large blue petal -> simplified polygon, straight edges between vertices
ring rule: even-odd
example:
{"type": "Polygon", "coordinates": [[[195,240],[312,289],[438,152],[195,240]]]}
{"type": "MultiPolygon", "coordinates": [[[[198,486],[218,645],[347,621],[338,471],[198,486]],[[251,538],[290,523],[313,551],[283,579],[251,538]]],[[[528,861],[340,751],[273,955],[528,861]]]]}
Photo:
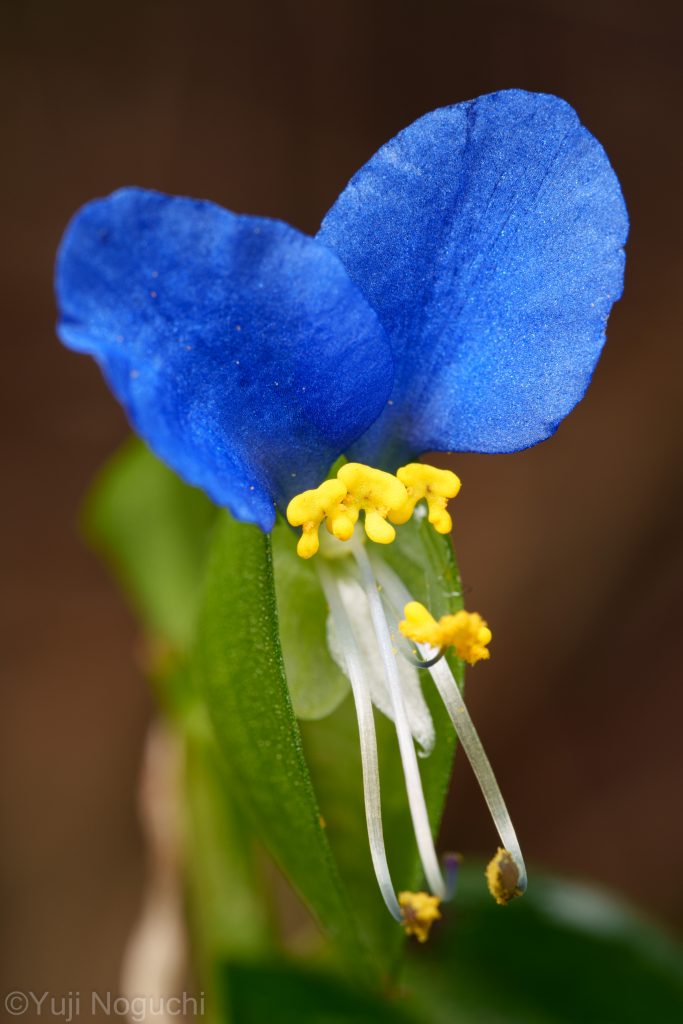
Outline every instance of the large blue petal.
{"type": "Polygon", "coordinates": [[[323,245],[280,222],[235,215],[211,203],[135,189],[125,189],[82,207],[68,227],[58,256],[56,286],[61,315],[58,330],[65,345],[94,355],[136,430],[170,466],[240,518],[270,530],[274,521],[274,502],[320,482],[332,461],[375,420],[390,394],[393,372],[391,350],[376,316],[335,255],[323,245]]]}
{"type": "Polygon", "coordinates": [[[352,179],[324,220],[318,237],[338,255],[378,313],[392,342],[397,367],[392,403],[356,449],[356,457],[390,460],[427,449],[505,452],[527,447],[548,437],[584,393],[601,350],[609,310],[622,291],[627,216],[619,185],[602,147],[580,123],[571,106],[553,96],[510,90],[435,111],[415,122],[378,151],[352,179]]]}

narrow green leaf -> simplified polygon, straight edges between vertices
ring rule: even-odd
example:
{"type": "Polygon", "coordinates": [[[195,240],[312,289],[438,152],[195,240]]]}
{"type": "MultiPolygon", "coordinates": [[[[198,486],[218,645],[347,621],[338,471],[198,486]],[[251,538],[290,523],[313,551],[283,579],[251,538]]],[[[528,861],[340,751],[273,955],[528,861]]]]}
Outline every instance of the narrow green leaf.
{"type": "Polygon", "coordinates": [[[527,895],[506,907],[498,907],[487,894],[482,868],[464,868],[456,898],[456,913],[436,929],[426,949],[414,948],[403,979],[409,995],[427,1010],[433,1024],[493,1024],[577,1024],[642,1024],[650,1021],[665,1024],[683,1020],[683,959],[679,948],[654,927],[600,889],[540,876],[535,872],[527,895]]]}
{"type": "Polygon", "coordinates": [[[253,823],[278,863],[341,951],[358,970],[361,953],[354,921],[350,914],[320,818],[287,687],[280,646],[269,537],[253,526],[235,523],[227,514],[220,516],[208,564],[205,591],[199,621],[196,666],[217,739],[253,823]]]}
{"type": "Polygon", "coordinates": [[[162,638],[178,650],[187,650],[192,638],[207,544],[217,510],[202,492],[185,484],[139,441],[130,439],[106,465],[97,479],[87,500],[84,515],[84,528],[89,541],[106,559],[143,623],[151,633],[162,638]]]}

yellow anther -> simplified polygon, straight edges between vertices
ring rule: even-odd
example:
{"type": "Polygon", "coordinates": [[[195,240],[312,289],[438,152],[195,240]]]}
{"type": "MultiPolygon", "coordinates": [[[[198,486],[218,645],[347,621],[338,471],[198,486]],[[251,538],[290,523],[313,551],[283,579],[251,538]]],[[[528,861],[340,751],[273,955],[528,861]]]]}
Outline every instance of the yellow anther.
{"type": "Polygon", "coordinates": [[[407,495],[405,486],[393,475],[358,463],[347,463],[338,471],[338,478],[345,486],[347,493],[339,509],[329,517],[330,530],[341,539],[349,539],[361,510],[365,513],[365,529],[369,538],[376,543],[387,544],[395,540],[395,530],[386,520],[389,515],[405,503],[407,495]]]}
{"type": "Polygon", "coordinates": [[[447,510],[447,501],[457,496],[461,486],[460,479],[452,472],[420,463],[411,463],[397,470],[397,477],[406,486],[407,498],[401,508],[390,513],[389,518],[395,525],[400,525],[408,521],[412,515],[418,501],[426,499],[428,507],[429,521],[440,534],[448,533],[452,528],[452,519],[447,510]]]}
{"type": "Polygon", "coordinates": [[[324,482],[317,488],[303,492],[291,499],[287,508],[287,518],[291,526],[302,526],[302,534],[297,545],[297,552],[300,557],[307,559],[315,555],[319,547],[318,530],[323,520],[335,511],[346,494],[346,486],[338,479],[332,479],[324,482]]]}
{"type": "Polygon", "coordinates": [[[405,619],[398,625],[402,634],[417,643],[422,643],[437,647],[442,647],[440,625],[429,612],[426,607],[417,601],[407,603],[404,609],[405,619]]]}
{"type": "Polygon", "coordinates": [[[492,638],[492,634],[486,623],[478,613],[472,613],[462,610],[454,614],[444,616],[437,622],[423,605],[418,602],[410,602],[404,608],[405,619],[398,625],[402,634],[417,643],[427,644],[442,649],[453,645],[458,656],[473,666],[477,661],[487,659],[491,656],[487,646],[492,638]]]}
{"type": "Polygon", "coordinates": [[[439,910],[440,900],[437,896],[433,896],[423,892],[412,893],[407,891],[398,893],[398,901],[401,909],[404,929],[407,935],[414,935],[420,943],[424,943],[428,938],[432,924],[441,918],[441,914],[439,910]]]}
{"type": "Polygon", "coordinates": [[[488,864],[485,874],[489,890],[498,904],[504,905],[510,902],[514,898],[523,894],[523,890],[519,886],[520,875],[518,867],[511,853],[503,848],[499,848],[496,854],[488,864]]]}

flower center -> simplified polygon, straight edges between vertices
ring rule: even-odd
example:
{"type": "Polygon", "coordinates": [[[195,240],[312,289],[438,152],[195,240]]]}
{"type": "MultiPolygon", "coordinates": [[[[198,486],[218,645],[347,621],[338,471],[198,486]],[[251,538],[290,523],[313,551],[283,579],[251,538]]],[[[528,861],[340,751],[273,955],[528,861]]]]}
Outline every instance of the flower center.
{"type": "Polygon", "coordinates": [[[526,873],[519,843],[494,775],[444,653],[448,646],[471,665],[490,657],[491,631],[481,615],[461,610],[436,620],[425,606],[415,600],[378,551],[371,551],[353,535],[362,511],[365,534],[377,544],[390,544],[396,537],[396,527],[407,523],[420,501],[426,501],[429,523],[440,533],[447,533],[453,524],[446,504],[460,491],[460,480],[452,472],[413,462],[398,469],[395,475],[358,463],[346,463],[332,479],[291,499],[287,509],[288,523],[302,528],[296,552],[307,560],[323,548],[316,566],[327,601],[338,651],[332,655],[350,680],[358,722],[366,815],[371,856],[379,887],[389,912],[418,942],[426,942],[432,924],[441,917],[440,903],[453,897],[457,858],[444,858],[442,870],[434,845],[415,746],[421,744],[423,757],[428,755],[434,742],[434,729],[421,692],[416,703],[412,680],[402,675],[397,654],[413,665],[414,686],[421,687],[415,669],[428,670],[480,785],[502,844],[486,871],[489,888],[497,903],[506,903],[526,889],[526,873]],[[394,720],[414,835],[429,892],[398,892],[392,883],[383,836],[377,744],[372,703],[394,720]],[[416,646],[416,654],[405,653],[397,641],[399,632],[416,646]],[[323,523],[328,535],[318,536],[323,523]],[[377,689],[378,666],[381,688],[377,689]]]}

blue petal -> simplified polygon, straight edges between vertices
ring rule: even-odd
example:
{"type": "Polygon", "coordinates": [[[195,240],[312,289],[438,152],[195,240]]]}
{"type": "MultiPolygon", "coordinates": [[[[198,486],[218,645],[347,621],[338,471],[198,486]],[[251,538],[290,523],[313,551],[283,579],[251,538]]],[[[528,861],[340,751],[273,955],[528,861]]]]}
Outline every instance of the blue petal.
{"type": "Polygon", "coordinates": [[[58,256],[56,286],[61,316],[57,331],[66,346],[94,355],[135,429],[170,466],[240,518],[270,530],[274,522],[274,503],[321,482],[331,462],[376,419],[390,394],[393,372],[391,350],[376,316],[335,255],[323,245],[280,222],[235,215],[213,204],[136,189],[125,189],[82,207],[68,227],[58,256]]]}
{"type": "Polygon", "coordinates": [[[605,325],[612,303],[621,296],[628,221],[619,183],[601,146],[581,124],[570,106],[553,96],[510,90],[435,111],[415,122],[378,151],[354,177],[324,219],[318,238],[336,252],[378,313],[394,348],[396,375],[392,403],[355,450],[355,457],[397,459],[425,450],[507,452],[530,446],[548,437],[584,394],[604,342],[605,325]]]}

